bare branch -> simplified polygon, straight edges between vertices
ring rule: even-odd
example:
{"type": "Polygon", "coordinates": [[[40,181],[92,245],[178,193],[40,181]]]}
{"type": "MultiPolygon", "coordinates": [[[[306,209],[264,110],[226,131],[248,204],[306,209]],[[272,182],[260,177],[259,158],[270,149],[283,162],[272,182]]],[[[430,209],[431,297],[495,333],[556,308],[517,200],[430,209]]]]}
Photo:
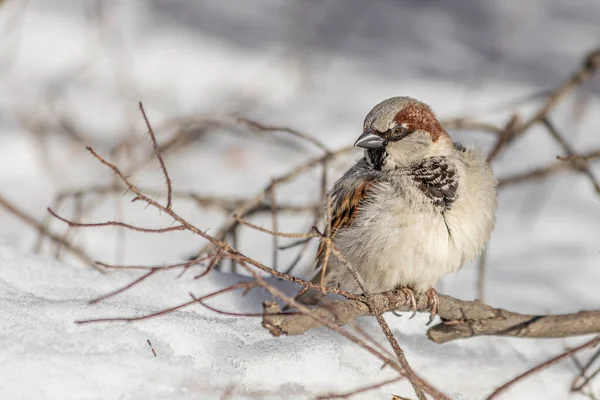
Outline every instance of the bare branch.
{"type": "Polygon", "coordinates": [[[129,289],[145,280],[157,272],[159,270],[153,269],[136,279],[132,282],[122,287],[107,294],[101,296],[94,299],[90,300],[89,304],[94,304],[107,299],[111,297],[115,296],[129,289]]]}
{"type": "MultiPolygon", "coordinates": [[[[438,344],[458,339],[484,335],[496,335],[522,337],[538,337],[553,338],[600,333],[600,310],[592,311],[582,311],[574,314],[554,315],[526,315],[495,308],[478,301],[463,301],[444,295],[439,295],[440,301],[438,314],[444,322],[432,327],[428,332],[428,337],[438,344]]],[[[373,314],[364,300],[341,300],[333,302],[327,309],[318,308],[314,311],[329,321],[342,325],[346,324],[356,317],[373,314]]],[[[264,319],[271,326],[276,328],[270,332],[274,334],[298,335],[320,326],[314,322],[298,315],[293,315],[272,319],[267,314],[264,319]]],[[[372,300],[381,312],[394,311],[411,311],[410,300],[403,291],[392,291],[372,295],[372,300]]],[[[416,307],[418,312],[430,312],[426,294],[416,294],[416,307]]]]}
{"type": "Polygon", "coordinates": [[[346,393],[330,394],[319,396],[315,398],[318,400],[343,399],[349,398],[356,395],[380,388],[387,385],[398,382],[405,377],[397,377],[379,383],[363,387],[346,393]]]}
{"type": "MultiPolygon", "coordinates": [[[[312,159],[294,168],[287,173],[279,177],[272,180],[270,184],[253,197],[250,198],[234,210],[233,214],[241,218],[248,216],[252,212],[262,203],[270,191],[272,187],[285,183],[294,179],[304,173],[319,165],[322,165],[353,150],[354,146],[348,146],[312,159]]],[[[214,237],[217,240],[221,240],[232,230],[236,227],[239,222],[235,218],[231,217],[220,227],[214,237]]],[[[198,257],[211,249],[212,244],[206,246],[198,252],[198,257]]]]}
{"type": "Polygon", "coordinates": [[[289,233],[277,232],[260,227],[245,220],[239,216],[234,214],[232,217],[237,221],[242,224],[251,228],[254,230],[274,236],[277,236],[286,238],[307,239],[312,238],[318,235],[312,232],[310,233],[289,233]]]}
{"type": "Polygon", "coordinates": [[[600,184],[594,174],[589,167],[586,160],[577,155],[575,151],[558,131],[556,127],[551,122],[548,117],[543,117],[542,122],[550,134],[564,150],[572,167],[586,175],[594,187],[597,193],[600,194],[600,184]]]}
{"type": "Polygon", "coordinates": [[[76,321],[77,324],[84,324],[106,322],[129,322],[143,320],[153,318],[157,316],[164,315],[191,305],[198,302],[238,289],[244,289],[250,286],[255,286],[255,283],[251,282],[242,282],[230,286],[220,290],[201,297],[196,297],[191,301],[180,304],[176,306],[153,313],[137,317],[128,317],[106,318],[93,319],[76,321]]]}
{"type": "Polygon", "coordinates": [[[277,126],[273,126],[265,125],[255,121],[250,120],[246,118],[238,117],[237,122],[244,124],[251,129],[255,131],[262,132],[284,132],[300,138],[314,145],[323,151],[327,154],[331,151],[321,142],[314,137],[300,132],[296,130],[292,129],[288,127],[277,126]]]}
{"type": "Polygon", "coordinates": [[[571,388],[571,392],[582,392],[585,386],[600,373],[600,366],[586,378],[586,375],[593,364],[600,356],[600,349],[598,349],[590,358],[585,365],[580,365],[580,364],[574,354],[571,355],[576,364],[580,369],[580,375],[576,376],[572,383],[571,388]],[[579,382],[581,378],[582,382],[579,382]]]}
{"type": "Polygon", "coordinates": [[[490,123],[479,121],[469,118],[460,117],[439,121],[445,129],[470,130],[482,131],[493,134],[497,135],[501,135],[504,130],[502,128],[490,123]]]}
{"type": "Polygon", "coordinates": [[[151,139],[152,144],[155,155],[160,164],[161,169],[164,175],[167,188],[167,201],[166,208],[171,210],[172,202],[172,185],[162,156],[153,130],[150,124],[144,109],[143,104],[139,101],[139,108],[141,112],[148,129],[148,133],[151,139]]]}
{"type": "MultiPolygon", "coordinates": [[[[561,160],[547,166],[533,169],[523,173],[519,173],[502,178],[499,179],[499,188],[503,188],[514,184],[528,182],[532,180],[536,180],[548,177],[558,172],[563,171],[571,167],[569,164],[561,160]]],[[[580,155],[580,156],[574,159],[573,158],[563,159],[568,161],[580,159],[586,161],[590,161],[600,159],[600,149],[596,149],[580,155]]]]}
{"type": "Polygon", "coordinates": [[[540,122],[545,118],[564,97],[573,90],[580,86],[594,75],[600,65],[600,49],[595,49],[588,54],[578,69],[556,89],[550,93],[543,105],[526,121],[521,123],[518,118],[514,118],[514,124],[509,123],[505,131],[500,137],[496,145],[488,158],[490,160],[494,159],[505,146],[507,144],[528,131],[531,127],[540,122]]]}
{"type": "Polygon", "coordinates": [[[84,250],[69,242],[64,238],[52,232],[33,217],[20,209],[1,195],[0,196],[0,206],[23,222],[32,227],[40,232],[40,235],[47,237],[55,243],[59,244],[62,246],[74,256],[85,264],[90,266],[94,266],[94,262],[92,258],[86,254],[84,250]]]}
{"type": "Polygon", "coordinates": [[[485,283],[487,260],[487,253],[489,244],[484,247],[482,252],[479,257],[478,264],[478,272],[476,292],[477,299],[484,302],[485,288],[485,283]]]}
{"type": "Polygon", "coordinates": [[[138,227],[134,225],[116,221],[111,221],[96,223],[83,223],[71,221],[65,218],[58,215],[51,209],[47,207],[47,211],[54,217],[66,223],[71,227],[88,228],[92,227],[96,227],[117,226],[126,228],[130,230],[141,232],[150,233],[163,233],[177,231],[181,231],[187,229],[181,225],[165,228],[148,228],[138,227]]]}
{"type": "Polygon", "coordinates": [[[596,337],[580,346],[565,352],[557,356],[552,358],[541,364],[540,364],[518,376],[495,390],[491,395],[487,397],[487,400],[491,400],[499,396],[512,386],[533,374],[538,372],[582,350],[586,348],[596,346],[600,341],[600,336],[596,336],[596,337]]]}

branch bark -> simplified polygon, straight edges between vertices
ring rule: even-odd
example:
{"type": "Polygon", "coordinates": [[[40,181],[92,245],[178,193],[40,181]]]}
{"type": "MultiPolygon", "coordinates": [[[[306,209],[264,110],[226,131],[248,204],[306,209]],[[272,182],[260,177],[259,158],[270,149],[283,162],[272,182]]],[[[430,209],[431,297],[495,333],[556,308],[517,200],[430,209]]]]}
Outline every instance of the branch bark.
{"type": "Polygon", "coordinates": [[[18,207],[0,194],[0,209],[5,209],[9,213],[13,215],[21,221],[40,232],[40,234],[47,237],[54,242],[59,244],[71,253],[75,257],[88,266],[93,266],[95,267],[93,259],[86,254],[84,250],[66,240],[66,239],[51,231],[39,221],[18,207]]]}
{"type": "MultiPolygon", "coordinates": [[[[600,310],[588,311],[559,315],[527,315],[492,307],[479,301],[466,301],[443,295],[439,295],[440,303],[438,313],[443,321],[429,329],[428,334],[429,339],[436,343],[443,343],[458,339],[484,335],[493,335],[536,338],[559,338],[596,333],[600,333],[600,310]]],[[[297,313],[272,315],[280,312],[279,304],[265,301],[264,308],[263,326],[275,336],[284,335],[300,335],[307,331],[321,326],[316,320],[297,313]]],[[[319,308],[314,311],[322,318],[340,325],[345,325],[360,316],[372,315],[367,304],[356,300],[339,300],[328,304],[327,308],[319,308]]],[[[375,303],[382,312],[393,311],[411,311],[410,301],[405,293],[398,290],[371,295],[371,301],[375,303]]],[[[426,294],[416,294],[418,312],[430,312],[426,294]]]]}

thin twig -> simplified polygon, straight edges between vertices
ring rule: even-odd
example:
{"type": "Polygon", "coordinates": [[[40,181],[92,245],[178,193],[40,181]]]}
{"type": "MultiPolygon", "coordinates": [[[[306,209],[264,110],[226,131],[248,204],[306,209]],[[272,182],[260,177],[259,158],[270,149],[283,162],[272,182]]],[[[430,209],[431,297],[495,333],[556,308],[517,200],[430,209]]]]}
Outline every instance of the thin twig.
{"type": "Polygon", "coordinates": [[[331,152],[325,145],[314,137],[300,132],[296,130],[292,129],[288,127],[277,126],[273,126],[265,125],[255,121],[250,120],[246,118],[238,117],[237,120],[240,123],[244,124],[251,129],[258,132],[284,132],[300,138],[314,145],[323,151],[327,154],[331,152]]]}
{"type": "MultiPolygon", "coordinates": [[[[354,146],[348,146],[309,160],[277,178],[273,179],[266,187],[253,197],[248,199],[234,210],[233,214],[241,218],[246,217],[260,206],[270,191],[273,186],[282,184],[292,180],[315,167],[323,164],[354,150],[354,146]]],[[[221,240],[232,230],[240,223],[235,218],[231,217],[223,223],[214,236],[215,240],[221,240]]],[[[214,244],[210,244],[205,246],[198,252],[197,256],[200,256],[211,249],[214,244]]]]}
{"type": "MultiPolygon", "coordinates": [[[[499,179],[499,188],[504,188],[511,185],[528,182],[532,180],[536,180],[548,177],[561,171],[568,169],[570,165],[562,160],[571,160],[570,158],[566,159],[559,159],[560,161],[551,164],[543,167],[533,169],[528,171],[507,176],[499,179]]],[[[590,161],[600,159],[600,149],[596,149],[582,154],[577,158],[586,161],[590,161]]]]}
{"type": "Polygon", "coordinates": [[[155,269],[152,269],[130,283],[118,289],[96,298],[89,301],[89,304],[94,304],[120,294],[145,280],[154,274],[159,270],[155,269]]]}
{"type": "Polygon", "coordinates": [[[277,236],[287,238],[294,238],[309,239],[317,236],[317,234],[313,232],[307,233],[290,233],[278,232],[264,228],[258,226],[247,221],[239,216],[234,214],[232,217],[237,221],[243,225],[250,227],[254,230],[274,236],[277,236]]]}
{"type": "Polygon", "coordinates": [[[550,359],[530,369],[509,381],[498,388],[489,396],[488,395],[487,400],[491,400],[498,397],[512,386],[533,374],[538,372],[586,348],[596,346],[600,341],[600,336],[596,336],[596,337],[585,343],[550,359]]]}
{"type": "Polygon", "coordinates": [[[550,134],[563,149],[570,162],[569,164],[575,169],[586,175],[594,187],[597,193],[600,194],[600,184],[594,174],[588,166],[586,161],[581,159],[581,157],[577,155],[574,149],[570,146],[566,140],[558,131],[554,124],[550,120],[548,116],[542,118],[542,123],[550,134]]]}
{"type": "MultiPolygon", "coordinates": [[[[414,373],[410,368],[408,369],[389,358],[357,337],[342,329],[335,323],[324,318],[318,315],[308,307],[296,301],[273,286],[266,283],[263,278],[242,262],[241,264],[269,293],[285,302],[288,305],[296,309],[301,313],[314,320],[341,334],[353,342],[359,345],[371,353],[375,355],[402,374],[406,376],[414,385],[419,387],[436,398],[442,400],[450,399],[414,373]]],[[[265,311],[268,312],[269,307],[279,307],[272,304],[265,304],[265,311]]],[[[269,329],[265,324],[269,324],[263,318],[263,326],[269,329]]],[[[276,313],[279,311],[273,310],[271,311],[276,313]]],[[[279,316],[281,318],[286,316],[279,316]]]]}
{"type": "MultiPolygon", "coordinates": [[[[277,233],[279,231],[278,226],[277,208],[276,195],[276,191],[275,187],[271,187],[271,189],[269,193],[269,197],[271,202],[271,210],[272,228],[273,232],[277,233]]],[[[273,269],[278,270],[278,258],[279,236],[275,233],[272,237],[273,244],[272,255],[272,265],[273,269]]]]}
{"type": "Polygon", "coordinates": [[[110,269],[127,270],[166,270],[180,268],[189,268],[189,267],[203,262],[215,258],[216,256],[210,255],[204,257],[180,263],[163,265],[158,266],[136,265],[118,265],[108,264],[101,262],[95,262],[95,264],[104,268],[110,269]]]}
{"type": "MultiPolygon", "coordinates": [[[[599,348],[584,366],[580,366],[580,374],[574,378],[571,388],[571,391],[580,391],[596,376],[600,373],[600,367],[590,375],[586,377],[585,375],[590,368],[593,364],[600,356],[600,350],[599,348]],[[577,384],[580,378],[584,380],[581,383],[577,384]]],[[[575,356],[573,354],[573,359],[576,360],[575,356]]]]}
{"type": "Polygon", "coordinates": [[[172,202],[172,184],[170,179],[162,156],[153,130],[150,124],[144,109],[142,102],[139,102],[139,108],[141,112],[147,127],[151,140],[154,151],[156,157],[159,162],[160,166],[165,178],[165,182],[167,187],[167,201],[166,208],[171,210],[172,202]]]}
{"type": "Polygon", "coordinates": [[[96,223],[84,223],[72,221],[58,215],[51,209],[47,207],[47,211],[54,217],[68,224],[69,227],[88,227],[86,228],[95,227],[101,227],[114,226],[123,227],[135,231],[149,233],[165,233],[169,232],[186,230],[186,227],[181,225],[164,228],[145,228],[117,221],[111,221],[96,223]]]}
{"type": "MultiPolygon", "coordinates": [[[[205,300],[237,289],[246,288],[250,285],[255,285],[251,282],[241,282],[201,297],[194,298],[194,300],[180,304],[176,306],[162,310],[157,312],[136,317],[127,317],[105,318],[82,320],[76,321],[77,324],[84,324],[106,322],[115,322],[119,321],[124,322],[129,322],[143,320],[153,318],[157,316],[164,315],[189,306],[199,301],[205,300]]],[[[155,271],[150,271],[151,273],[155,271]]]]}
{"type": "MultiPolygon", "coordinates": [[[[76,221],[81,219],[83,215],[83,203],[82,198],[78,196],[74,198],[75,207],[74,208],[73,220],[76,221]]],[[[57,243],[55,251],[55,258],[59,261],[61,257],[62,243],[68,242],[72,231],[71,229],[67,229],[63,236],[63,241],[57,243]]]]}
{"type": "Polygon", "coordinates": [[[344,399],[352,397],[356,395],[377,389],[397,382],[403,379],[405,377],[397,377],[375,384],[367,386],[348,392],[344,393],[330,394],[318,396],[315,399],[319,400],[344,399]]]}
{"type": "Polygon", "coordinates": [[[77,246],[67,241],[58,235],[52,232],[36,219],[19,208],[0,194],[0,206],[23,222],[32,227],[40,232],[40,235],[47,237],[55,243],[59,243],[74,256],[85,264],[90,266],[94,266],[94,262],[92,258],[86,254],[84,250],[77,246]]]}
{"type": "Polygon", "coordinates": [[[485,247],[479,257],[478,268],[477,286],[476,295],[479,300],[483,302],[485,293],[485,283],[487,260],[487,254],[489,243],[485,247]]]}

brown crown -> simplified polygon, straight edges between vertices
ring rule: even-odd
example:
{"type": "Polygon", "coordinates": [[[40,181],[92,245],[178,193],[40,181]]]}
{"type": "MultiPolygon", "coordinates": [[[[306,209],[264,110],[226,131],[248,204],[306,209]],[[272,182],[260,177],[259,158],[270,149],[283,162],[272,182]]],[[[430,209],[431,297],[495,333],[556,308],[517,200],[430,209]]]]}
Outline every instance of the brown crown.
{"type": "Polygon", "coordinates": [[[394,121],[400,124],[405,124],[411,131],[422,130],[426,131],[430,133],[433,141],[437,141],[440,137],[448,135],[435,116],[429,106],[423,103],[415,102],[405,106],[394,116],[394,121]]]}

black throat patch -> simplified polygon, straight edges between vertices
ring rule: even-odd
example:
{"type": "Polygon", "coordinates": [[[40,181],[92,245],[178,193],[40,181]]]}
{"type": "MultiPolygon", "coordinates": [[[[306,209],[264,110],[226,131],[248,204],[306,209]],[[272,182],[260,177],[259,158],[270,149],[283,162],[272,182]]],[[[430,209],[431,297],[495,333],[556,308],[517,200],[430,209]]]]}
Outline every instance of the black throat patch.
{"type": "Polygon", "coordinates": [[[365,157],[370,166],[377,171],[381,171],[384,161],[387,154],[384,147],[373,149],[368,149],[365,157]]]}
{"type": "Polygon", "coordinates": [[[445,157],[432,157],[426,159],[419,163],[412,166],[409,172],[409,174],[413,179],[418,188],[430,199],[435,207],[439,207],[444,211],[449,210],[457,197],[458,179],[456,170],[448,161],[445,157]]]}

